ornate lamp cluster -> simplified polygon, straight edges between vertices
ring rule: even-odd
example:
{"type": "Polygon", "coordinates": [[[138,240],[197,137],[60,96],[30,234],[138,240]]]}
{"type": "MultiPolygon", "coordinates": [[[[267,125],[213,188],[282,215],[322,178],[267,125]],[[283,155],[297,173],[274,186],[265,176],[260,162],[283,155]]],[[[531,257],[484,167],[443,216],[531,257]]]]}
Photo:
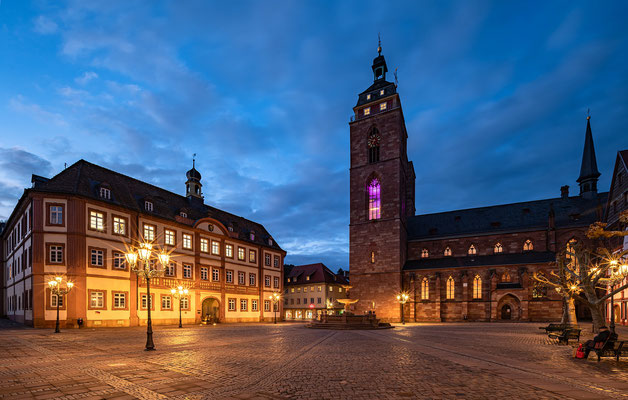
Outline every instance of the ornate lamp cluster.
{"type": "Polygon", "coordinates": [[[281,295],[277,292],[273,292],[269,297],[272,302],[273,302],[274,318],[274,322],[276,325],[277,321],[277,316],[278,304],[281,299],[281,295]]]}
{"type": "Polygon", "coordinates": [[[139,247],[131,247],[125,255],[125,257],[132,271],[146,280],[147,292],[147,338],[145,350],[155,350],[152,327],[151,312],[152,304],[150,292],[150,279],[162,275],[166,266],[169,264],[170,256],[167,252],[154,248],[153,244],[149,242],[142,242],[139,247]],[[159,269],[157,263],[161,267],[159,269]]]}
{"type": "Polygon", "coordinates": [[[57,296],[56,307],[57,313],[56,318],[55,333],[60,333],[59,324],[59,311],[61,298],[72,290],[74,284],[66,279],[64,284],[62,277],[56,276],[55,278],[50,280],[48,283],[51,292],[57,296]]]}
{"type": "Polygon", "coordinates": [[[171,293],[173,297],[179,300],[179,328],[182,328],[182,317],[181,312],[182,308],[181,306],[182,298],[187,297],[189,290],[180,285],[176,288],[171,288],[171,293]]]}

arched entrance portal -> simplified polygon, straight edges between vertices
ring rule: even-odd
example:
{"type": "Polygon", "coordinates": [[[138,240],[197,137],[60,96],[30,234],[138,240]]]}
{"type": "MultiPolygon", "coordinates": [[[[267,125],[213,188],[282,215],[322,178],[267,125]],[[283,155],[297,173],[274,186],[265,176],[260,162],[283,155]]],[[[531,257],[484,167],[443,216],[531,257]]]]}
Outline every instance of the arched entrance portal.
{"type": "Polygon", "coordinates": [[[202,310],[201,319],[209,323],[219,322],[220,314],[220,303],[217,299],[213,298],[205,298],[202,303],[202,310]]]}
{"type": "Polygon", "coordinates": [[[504,320],[510,320],[512,317],[512,310],[510,306],[510,305],[507,304],[503,306],[501,310],[501,319],[504,320]]]}

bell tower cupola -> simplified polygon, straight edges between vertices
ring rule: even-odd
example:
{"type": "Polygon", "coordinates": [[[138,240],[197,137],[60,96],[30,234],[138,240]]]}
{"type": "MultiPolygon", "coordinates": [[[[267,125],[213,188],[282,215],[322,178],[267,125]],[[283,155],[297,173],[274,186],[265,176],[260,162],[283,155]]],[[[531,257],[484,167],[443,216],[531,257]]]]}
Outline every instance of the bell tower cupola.
{"type": "Polygon", "coordinates": [[[381,40],[378,40],[378,55],[373,61],[372,69],[374,74],[374,81],[385,80],[386,74],[388,71],[386,62],[384,56],[380,53],[382,53],[381,40]]]}
{"type": "Polygon", "coordinates": [[[193,160],[193,166],[186,174],[187,179],[186,184],[186,197],[189,199],[196,198],[201,199],[203,198],[202,193],[201,175],[200,172],[195,169],[195,153],[193,160]]]}

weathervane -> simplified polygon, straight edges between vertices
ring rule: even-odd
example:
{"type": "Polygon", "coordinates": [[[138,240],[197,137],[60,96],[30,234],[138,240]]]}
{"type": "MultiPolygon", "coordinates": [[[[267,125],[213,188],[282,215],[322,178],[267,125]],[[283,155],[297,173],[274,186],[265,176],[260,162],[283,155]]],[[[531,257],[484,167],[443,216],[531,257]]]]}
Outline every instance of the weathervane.
{"type": "Polygon", "coordinates": [[[193,155],[193,169],[195,166],[195,158],[197,154],[195,152],[193,155]]]}
{"type": "Polygon", "coordinates": [[[590,120],[590,110],[591,109],[587,108],[587,120],[590,120]]]}
{"type": "Polygon", "coordinates": [[[377,52],[378,50],[378,55],[381,56],[382,49],[381,44],[381,37],[379,31],[378,33],[378,47],[377,52]]]}

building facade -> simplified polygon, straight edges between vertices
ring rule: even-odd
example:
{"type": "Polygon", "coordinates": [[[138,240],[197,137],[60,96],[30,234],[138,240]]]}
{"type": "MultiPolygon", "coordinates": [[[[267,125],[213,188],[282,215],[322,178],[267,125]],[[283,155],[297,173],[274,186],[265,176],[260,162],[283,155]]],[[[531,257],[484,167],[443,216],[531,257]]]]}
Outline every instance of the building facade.
{"type": "Polygon", "coordinates": [[[400,321],[401,310],[395,295],[408,291],[411,300],[403,307],[406,320],[429,321],[555,320],[561,318],[562,300],[558,295],[532,279],[535,273],[549,274],[557,254],[575,241],[583,240],[589,224],[602,219],[608,193],[597,193],[597,182],[600,174],[597,168],[590,121],[587,121],[578,195],[570,197],[568,185],[563,187],[559,198],[415,216],[415,171],[407,153],[407,134],[400,97],[396,91],[396,84],[386,81],[387,65],[380,48],[372,66],[375,82],[359,95],[350,126],[350,235],[351,297],[359,300],[352,308],[357,313],[373,311],[384,321],[400,321]]]}
{"type": "Polygon", "coordinates": [[[201,187],[201,174],[194,168],[187,172],[186,197],[176,194],[85,161],[81,160],[49,179],[33,175],[32,188],[26,189],[1,234],[4,299],[3,310],[10,319],[37,327],[54,325],[58,301],[62,326],[77,326],[77,320],[82,319],[86,326],[134,326],[146,323],[147,308],[151,307],[153,324],[178,324],[179,304],[169,290],[180,285],[189,289],[189,295],[182,298],[183,323],[198,323],[202,320],[229,322],[263,321],[273,317],[269,296],[274,292],[283,292],[283,260],[286,254],[262,225],[204,204],[201,187]],[[147,298],[145,281],[138,278],[129,268],[124,257],[125,250],[141,241],[149,241],[171,253],[171,260],[160,277],[151,279],[151,300],[147,298]],[[74,282],[74,288],[68,295],[58,298],[50,292],[47,282],[59,274],[74,282]]]}
{"type": "Polygon", "coordinates": [[[325,313],[332,315],[340,313],[345,307],[336,300],[347,298],[350,285],[344,274],[335,274],[322,263],[311,264],[296,266],[286,266],[284,273],[285,278],[284,291],[284,320],[312,320],[325,313]]]}

